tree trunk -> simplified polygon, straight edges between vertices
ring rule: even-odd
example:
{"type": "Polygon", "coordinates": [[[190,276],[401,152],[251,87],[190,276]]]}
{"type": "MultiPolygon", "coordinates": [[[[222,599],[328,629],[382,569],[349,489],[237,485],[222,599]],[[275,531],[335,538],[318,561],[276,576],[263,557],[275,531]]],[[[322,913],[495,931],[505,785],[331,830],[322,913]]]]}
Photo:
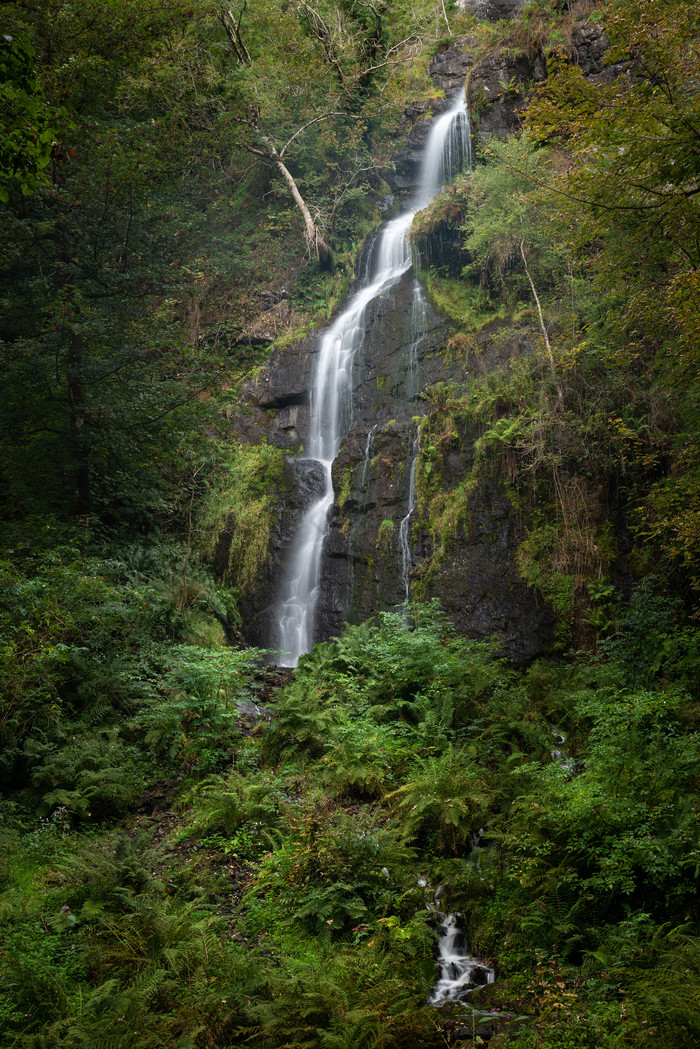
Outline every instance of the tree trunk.
{"type": "Polygon", "coordinates": [[[318,230],[291,173],[281,159],[275,147],[268,143],[269,155],[289,186],[294,200],[300,210],[304,220],[307,240],[310,246],[314,251],[323,269],[332,270],[334,265],[333,255],[331,250],[318,230]]]}
{"type": "Polygon", "coordinates": [[[557,405],[561,408],[564,402],[563,393],[556,371],[553,353],[544,321],[543,314],[540,301],[528,267],[526,256],[524,250],[524,242],[521,238],[520,245],[520,253],[524,264],[525,270],[537,307],[540,325],[549,361],[553,381],[557,391],[557,405]]]}
{"type": "Polygon", "coordinates": [[[89,455],[85,437],[84,395],[82,381],[82,359],[77,337],[70,332],[67,368],[67,391],[69,411],[69,422],[72,453],[72,478],[74,513],[79,517],[88,517],[91,510],[89,455]]]}

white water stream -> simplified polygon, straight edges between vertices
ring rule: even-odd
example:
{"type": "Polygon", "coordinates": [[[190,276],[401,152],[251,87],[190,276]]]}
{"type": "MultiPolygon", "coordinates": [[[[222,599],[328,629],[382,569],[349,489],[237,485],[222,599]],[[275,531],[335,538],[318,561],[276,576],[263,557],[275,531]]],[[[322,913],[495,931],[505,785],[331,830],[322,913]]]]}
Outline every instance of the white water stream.
{"type": "Polygon", "coordinates": [[[310,506],[303,518],[293,545],[277,613],[277,647],[280,666],[296,666],[299,656],[310,650],[314,642],[314,623],[320,580],[322,549],[334,496],[331,473],[332,464],[352,423],[352,362],[364,336],[364,317],[367,306],[399,281],[410,268],[412,260],[408,234],[415,214],[427,205],[439,190],[470,156],[470,131],[464,98],[461,94],[449,110],[434,120],[428,138],[418,192],[410,209],[387,223],[377,241],[369,261],[368,272],[336,320],[322,335],[311,389],[308,458],[318,461],[323,467],[325,481],[323,494],[310,506]]]}
{"type": "Polygon", "coordinates": [[[493,983],[495,979],[495,971],[483,962],[470,956],[464,947],[464,936],[457,923],[455,914],[444,915],[443,933],[439,942],[438,953],[439,976],[428,1001],[434,1005],[450,1001],[459,1001],[476,986],[493,983]]]}

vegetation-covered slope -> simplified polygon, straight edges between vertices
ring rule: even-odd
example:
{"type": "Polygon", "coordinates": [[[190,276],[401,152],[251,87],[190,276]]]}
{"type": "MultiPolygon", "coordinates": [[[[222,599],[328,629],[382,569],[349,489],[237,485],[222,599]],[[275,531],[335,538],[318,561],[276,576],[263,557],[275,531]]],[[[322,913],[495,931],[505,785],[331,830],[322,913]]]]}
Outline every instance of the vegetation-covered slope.
{"type": "Polygon", "coordinates": [[[352,0],[242,4],[30,0],[1,6],[0,97],[5,128],[0,158],[3,401],[0,473],[6,519],[0,568],[0,883],[0,1044],[4,1047],[393,1047],[489,1044],[546,1047],[696,1046],[698,1039],[698,505],[698,13],[676,0],[609,0],[593,4],[530,0],[516,22],[486,23],[437,3],[383,4],[352,0]],[[489,644],[458,637],[434,601],[374,618],[305,656],[292,679],[281,681],[243,641],[237,593],[216,581],[205,563],[226,520],[236,586],[254,586],[274,500],[286,485],[277,449],[228,446],[228,420],[240,382],[263,360],[271,337],[286,341],[331,313],[362,234],[378,221],[388,162],[408,103],[435,93],[425,74],[429,57],[459,37],[474,51],[470,93],[479,149],[476,164],[415,223],[431,299],[454,320],[447,356],[453,378],[427,391],[414,532],[428,554],[416,590],[434,596],[445,564],[473,520],[477,487],[490,484],[509,501],[523,528],[517,568],[557,612],[557,656],[514,671],[489,644]],[[479,1011],[428,1007],[438,928],[429,906],[439,885],[448,908],[460,910],[470,948],[497,969],[496,984],[473,993],[479,1011]],[[498,138],[484,131],[496,106],[521,114],[525,133],[498,138]],[[572,62],[602,27],[607,35],[606,67],[588,71],[572,62]],[[477,90],[481,69],[512,69],[491,100],[477,90]],[[494,370],[501,348],[518,345],[519,359],[494,370]],[[553,756],[553,731],[566,737],[564,758],[553,756]],[[276,157],[294,180],[310,225],[276,157]]]}

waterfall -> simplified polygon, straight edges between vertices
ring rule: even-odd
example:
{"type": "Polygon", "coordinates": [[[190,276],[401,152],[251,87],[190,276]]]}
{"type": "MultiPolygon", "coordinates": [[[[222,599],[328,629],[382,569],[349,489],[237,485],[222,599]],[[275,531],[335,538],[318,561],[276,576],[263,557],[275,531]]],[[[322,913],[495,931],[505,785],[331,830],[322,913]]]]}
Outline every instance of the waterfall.
{"type": "Polygon", "coordinates": [[[438,952],[439,977],[429,998],[430,1004],[436,1005],[451,1001],[458,1002],[476,986],[494,983],[496,974],[493,969],[467,953],[464,947],[464,936],[457,924],[456,915],[448,914],[444,918],[438,952]]]}
{"type": "Polygon", "coordinates": [[[314,623],[320,580],[322,549],[334,496],[331,469],[342,440],[352,425],[352,362],[364,336],[364,319],[367,306],[391,287],[410,269],[412,261],[408,235],[415,213],[425,207],[446,181],[470,156],[470,133],[465,101],[461,93],[455,103],[433,122],[427,142],[418,191],[410,209],[387,223],[373,246],[368,266],[343,311],[321,337],[311,391],[308,457],[321,463],[324,471],[324,490],[303,517],[293,544],[278,609],[276,646],[281,666],[295,666],[300,655],[310,650],[314,642],[314,623]]]}

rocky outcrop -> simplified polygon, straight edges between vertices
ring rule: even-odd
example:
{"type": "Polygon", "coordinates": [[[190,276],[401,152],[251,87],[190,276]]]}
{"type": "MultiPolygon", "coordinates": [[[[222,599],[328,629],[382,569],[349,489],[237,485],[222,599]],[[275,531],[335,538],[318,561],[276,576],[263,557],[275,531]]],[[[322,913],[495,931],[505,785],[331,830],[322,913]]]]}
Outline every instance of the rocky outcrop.
{"type": "Polygon", "coordinates": [[[468,87],[468,104],[480,141],[484,142],[493,137],[503,137],[520,129],[522,113],[526,107],[529,94],[534,83],[545,80],[547,73],[546,61],[542,55],[531,61],[525,55],[514,58],[502,53],[491,53],[479,61],[473,68],[468,87]]]}
{"type": "Polygon", "coordinates": [[[459,8],[461,12],[471,14],[481,19],[489,21],[509,20],[517,17],[526,5],[527,0],[459,0],[459,8]]]}
{"type": "Polygon", "coordinates": [[[423,534],[423,553],[416,574],[430,573],[425,585],[428,591],[439,595],[443,607],[459,632],[480,640],[495,639],[501,654],[506,656],[516,665],[526,664],[551,646],[553,639],[554,615],[536,589],[527,586],[520,578],[513,556],[524,536],[523,525],[510,503],[495,482],[481,480],[470,494],[467,523],[460,528],[439,557],[429,558],[430,545],[427,533],[423,534]]]}
{"type": "MultiPolygon", "coordinates": [[[[533,88],[548,77],[547,55],[540,51],[531,58],[523,55],[514,58],[506,52],[494,52],[487,55],[474,65],[469,77],[468,88],[468,102],[474,130],[482,144],[492,138],[504,137],[520,129],[521,118],[533,88]]],[[[626,70],[630,63],[626,61],[605,65],[605,57],[609,47],[608,39],[600,26],[593,24],[579,26],[573,33],[569,53],[569,61],[579,67],[586,78],[595,83],[609,83],[626,70]]]]}
{"type": "Polygon", "coordinates": [[[473,64],[472,49],[474,42],[473,38],[465,38],[441,49],[431,60],[429,67],[429,71],[431,78],[438,88],[445,92],[446,96],[452,96],[458,91],[464,89],[466,78],[473,64]]]}
{"type": "Polygon", "coordinates": [[[312,359],[317,349],[317,335],[312,335],[283,349],[276,348],[258,375],[243,386],[237,411],[232,420],[232,430],[240,440],[252,443],[265,439],[270,445],[294,452],[299,451],[308,428],[309,390],[312,359]]]}
{"type": "MultiPolygon", "coordinates": [[[[503,365],[531,349],[525,333],[504,336],[497,321],[477,336],[468,360],[446,362],[443,351],[452,327],[422,299],[414,277],[410,273],[369,307],[363,320],[365,335],[353,369],[354,420],[332,469],[336,497],[322,559],[320,596],[317,608],[317,636],[319,640],[339,634],[345,621],[359,622],[381,609],[394,607],[406,598],[399,538],[400,524],[409,509],[409,483],[418,421],[431,407],[422,392],[436,382],[465,377],[465,370],[480,373],[503,365]],[[419,301],[422,326],[417,336],[414,319],[419,301]]],[[[472,492],[468,522],[438,554],[433,550],[427,523],[414,514],[410,543],[411,584],[419,583],[426,595],[438,595],[459,631],[476,638],[498,637],[502,652],[518,665],[549,649],[553,616],[537,593],[519,580],[514,554],[522,538],[522,527],[512,507],[495,483],[483,482],[472,492]]],[[[276,355],[254,383],[247,386],[251,416],[239,411],[247,440],[254,424],[257,434],[285,448],[292,411],[298,411],[296,441],[303,446],[307,438],[308,386],[319,339],[312,335],[297,346],[276,355]]],[[[284,568],[302,513],[322,488],[321,468],[302,459],[288,459],[287,492],[281,514],[274,524],[269,558],[253,592],[241,602],[248,639],[255,644],[268,644],[273,633],[273,613],[284,568]]],[[[456,486],[471,469],[471,450],[476,435],[469,435],[461,448],[445,454],[444,475],[447,489],[456,486]]]]}
{"type": "Polygon", "coordinates": [[[629,64],[628,60],[605,65],[605,57],[610,44],[602,28],[594,24],[582,26],[575,30],[572,38],[571,51],[571,61],[580,68],[586,78],[599,83],[610,83],[628,68],[629,64]]]}

